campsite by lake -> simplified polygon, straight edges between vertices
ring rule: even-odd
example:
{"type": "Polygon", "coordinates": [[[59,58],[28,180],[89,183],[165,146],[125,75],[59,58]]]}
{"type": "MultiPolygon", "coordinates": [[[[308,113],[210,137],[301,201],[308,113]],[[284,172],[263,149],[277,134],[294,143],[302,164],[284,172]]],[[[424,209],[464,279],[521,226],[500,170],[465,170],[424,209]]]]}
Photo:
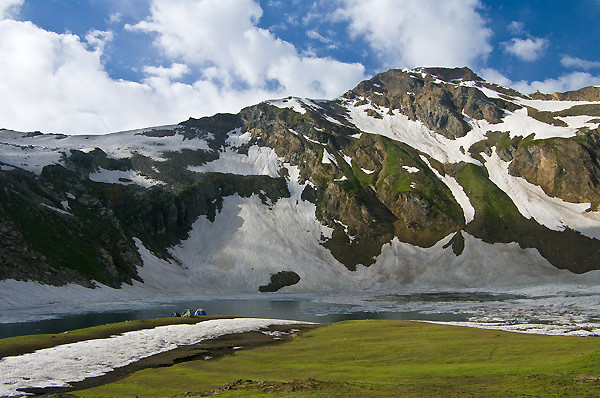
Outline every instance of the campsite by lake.
{"type": "Polygon", "coordinates": [[[442,292],[410,292],[403,294],[384,292],[353,292],[330,294],[286,294],[274,293],[239,296],[222,296],[148,297],[141,299],[106,302],[87,302],[83,300],[71,303],[59,303],[23,308],[3,308],[0,314],[0,338],[29,334],[53,333],[116,322],[167,317],[176,312],[182,313],[188,307],[192,312],[201,307],[209,315],[224,315],[295,320],[320,323],[332,323],[347,320],[380,319],[385,320],[413,320],[491,325],[537,325],[537,329],[578,325],[587,329],[600,329],[600,293],[596,290],[574,290],[567,287],[552,287],[534,291],[488,292],[468,291],[442,292]]]}

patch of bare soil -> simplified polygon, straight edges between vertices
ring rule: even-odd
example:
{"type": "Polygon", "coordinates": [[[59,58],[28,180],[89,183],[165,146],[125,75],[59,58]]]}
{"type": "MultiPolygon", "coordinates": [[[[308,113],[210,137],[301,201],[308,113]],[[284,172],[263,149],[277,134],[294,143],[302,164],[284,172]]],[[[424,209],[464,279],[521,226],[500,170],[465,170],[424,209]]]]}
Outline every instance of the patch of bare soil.
{"type": "Polygon", "coordinates": [[[198,395],[190,395],[194,393],[191,393],[184,395],[189,397],[194,396],[212,396],[227,391],[252,390],[261,391],[265,393],[285,391],[289,391],[293,392],[310,389],[315,390],[329,384],[328,382],[321,381],[314,379],[295,380],[290,382],[264,381],[240,380],[242,379],[223,385],[214,389],[207,393],[201,393],[198,395]]]}

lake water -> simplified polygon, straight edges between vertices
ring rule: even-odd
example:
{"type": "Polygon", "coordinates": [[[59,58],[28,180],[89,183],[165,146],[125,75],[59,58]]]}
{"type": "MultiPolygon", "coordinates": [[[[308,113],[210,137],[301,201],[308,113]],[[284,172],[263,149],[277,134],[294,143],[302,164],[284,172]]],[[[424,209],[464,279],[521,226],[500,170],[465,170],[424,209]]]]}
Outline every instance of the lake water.
{"type": "Polygon", "coordinates": [[[324,323],[358,319],[386,319],[454,322],[467,321],[484,323],[566,325],[571,324],[600,324],[600,295],[596,289],[593,291],[583,291],[563,290],[538,292],[534,294],[514,293],[456,292],[445,292],[398,294],[368,292],[337,294],[303,294],[288,296],[277,294],[266,294],[241,297],[206,297],[162,298],[158,297],[105,303],[84,303],[66,305],[57,304],[32,308],[4,310],[0,312],[0,338],[27,334],[52,333],[121,321],[167,317],[176,311],[181,313],[188,307],[191,311],[201,307],[210,315],[231,315],[235,316],[286,319],[324,323]]]}
{"type": "Polygon", "coordinates": [[[306,299],[287,299],[283,300],[273,299],[248,298],[240,299],[203,299],[192,299],[161,303],[152,303],[145,308],[120,309],[116,311],[88,312],[73,314],[66,313],[48,314],[40,314],[41,317],[46,317],[50,319],[29,319],[23,322],[16,322],[0,323],[0,338],[28,334],[51,333],[59,333],[70,330],[109,323],[171,316],[174,311],[181,313],[187,308],[191,309],[192,313],[198,308],[202,308],[210,315],[224,314],[245,317],[287,319],[323,323],[331,323],[345,320],[368,319],[426,320],[443,321],[461,321],[469,319],[467,314],[442,313],[422,313],[418,311],[365,311],[348,304],[337,304],[317,302],[306,299]]]}

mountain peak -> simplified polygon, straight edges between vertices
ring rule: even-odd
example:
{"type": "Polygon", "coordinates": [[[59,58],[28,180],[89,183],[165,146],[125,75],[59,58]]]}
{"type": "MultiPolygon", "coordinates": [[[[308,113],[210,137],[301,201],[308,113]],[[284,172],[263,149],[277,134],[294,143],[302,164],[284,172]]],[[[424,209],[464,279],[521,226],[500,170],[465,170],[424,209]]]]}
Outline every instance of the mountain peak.
{"type": "Polygon", "coordinates": [[[471,68],[466,67],[454,68],[432,67],[420,67],[413,70],[415,71],[428,74],[434,76],[440,80],[449,83],[456,83],[469,81],[478,82],[483,82],[484,80],[470,69],[471,68]]]}
{"type": "Polygon", "coordinates": [[[371,79],[360,83],[353,89],[344,94],[346,99],[361,98],[362,102],[367,101],[390,110],[396,110],[414,120],[420,120],[430,129],[448,138],[455,139],[464,136],[471,128],[465,120],[464,115],[476,120],[485,120],[491,123],[499,123],[506,110],[513,111],[521,106],[509,101],[509,91],[487,83],[470,69],[465,67],[462,68],[434,68],[394,69],[378,74],[371,79]],[[484,87],[496,93],[490,98],[482,91],[484,87]]]}

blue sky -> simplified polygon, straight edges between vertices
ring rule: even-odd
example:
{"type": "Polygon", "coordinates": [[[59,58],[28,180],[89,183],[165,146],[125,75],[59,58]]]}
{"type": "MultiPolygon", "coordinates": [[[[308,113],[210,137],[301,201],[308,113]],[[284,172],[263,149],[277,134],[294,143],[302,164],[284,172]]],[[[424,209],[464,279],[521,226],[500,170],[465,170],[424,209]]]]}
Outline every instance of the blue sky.
{"type": "Polygon", "coordinates": [[[233,112],[263,100],[291,95],[333,99],[361,81],[387,69],[421,66],[469,66],[482,77],[527,93],[564,91],[590,85],[600,85],[600,30],[595,27],[600,16],[600,0],[518,0],[321,0],[315,1],[227,0],[0,0],[0,127],[21,130],[94,134],[173,123],[218,112],[233,112]]]}

